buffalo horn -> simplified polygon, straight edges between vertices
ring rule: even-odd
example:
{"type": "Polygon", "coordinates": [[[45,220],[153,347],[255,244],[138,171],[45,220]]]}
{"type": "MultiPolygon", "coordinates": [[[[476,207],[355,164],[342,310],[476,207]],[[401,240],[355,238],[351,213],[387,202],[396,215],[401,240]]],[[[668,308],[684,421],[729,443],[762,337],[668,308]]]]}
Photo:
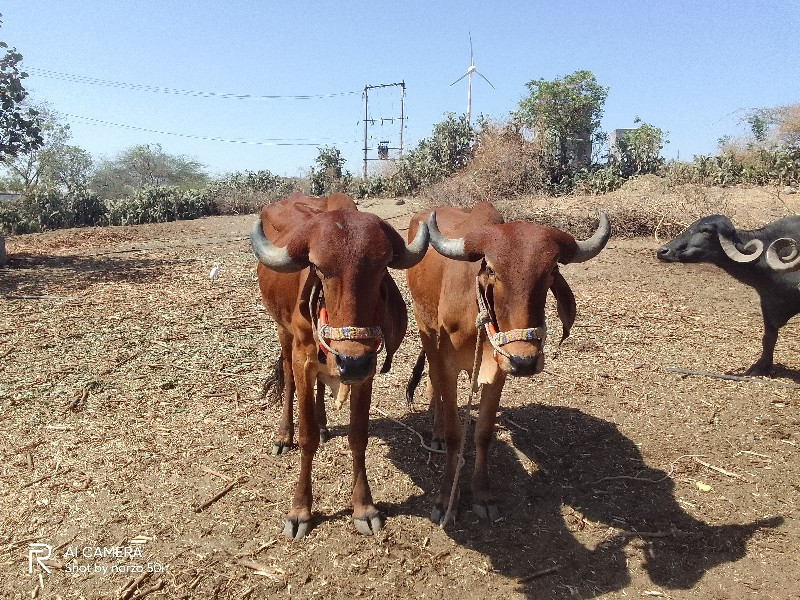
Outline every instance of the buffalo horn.
{"type": "Polygon", "coordinates": [[[405,245],[404,253],[393,260],[389,265],[392,269],[408,269],[419,263],[424,257],[427,251],[430,238],[428,228],[425,223],[420,223],[419,228],[414,238],[409,244],[405,245]]]}
{"type": "Polygon", "coordinates": [[[430,243],[439,254],[451,259],[465,261],[470,260],[470,255],[465,252],[465,243],[464,238],[447,238],[442,235],[438,228],[435,211],[432,211],[428,219],[428,227],[430,234],[430,243]]]}
{"type": "Polygon", "coordinates": [[[595,257],[606,245],[610,236],[610,223],[605,211],[599,211],[599,222],[597,230],[588,240],[576,241],[578,249],[574,257],[571,262],[574,263],[587,261],[595,257]]]}
{"type": "Polygon", "coordinates": [[[800,269],[800,254],[796,240],[789,238],[778,238],[770,244],[767,250],[765,259],[768,266],[774,270],[779,271],[792,271],[800,269]],[[780,252],[786,248],[791,248],[791,251],[783,257],[780,252]]]}
{"type": "Polygon", "coordinates": [[[733,241],[723,235],[719,234],[720,245],[727,256],[733,261],[741,263],[747,263],[752,262],[758,259],[762,253],[764,247],[762,241],[755,239],[751,240],[743,246],[744,252],[739,251],[736,247],[733,241]]]}
{"type": "Polygon", "coordinates": [[[296,260],[291,257],[286,249],[282,247],[278,247],[272,244],[263,233],[262,225],[260,221],[256,221],[251,230],[251,243],[253,251],[260,263],[272,270],[285,273],[300,271],[309,264],[308,260],[296,260]]]}

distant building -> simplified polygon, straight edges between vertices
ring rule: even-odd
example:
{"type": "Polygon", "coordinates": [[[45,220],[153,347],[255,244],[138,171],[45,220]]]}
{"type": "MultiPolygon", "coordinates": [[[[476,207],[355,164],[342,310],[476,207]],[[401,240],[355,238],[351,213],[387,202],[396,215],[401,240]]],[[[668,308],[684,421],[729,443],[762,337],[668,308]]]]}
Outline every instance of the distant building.
{"type": "Polygon", "coordinates": [[[569,138],[567,141],[567,149],[570,160],[570,166],[578,169],[588,167],[592,161],[592,143],[590,134],[587,132],[579,138],[569,138]]]}
{"type": "Polygon", "coordinates": [[[14,200],[20,197],[22,195],[18,192],[4,191],[0,191],[0,202],[5,201],[14,200]]]}

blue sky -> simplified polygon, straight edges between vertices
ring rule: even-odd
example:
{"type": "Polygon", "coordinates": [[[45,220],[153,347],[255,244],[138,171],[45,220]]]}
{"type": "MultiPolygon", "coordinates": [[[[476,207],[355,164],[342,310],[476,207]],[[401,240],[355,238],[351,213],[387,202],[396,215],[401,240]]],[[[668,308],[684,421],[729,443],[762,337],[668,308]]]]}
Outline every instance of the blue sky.
{"type": "MultiPolygon", "coordinates": [[[[542,78],[550,80],[584,68],[594,72],[600,84],[610,87],[602,129],[631,127],[636,116],[670,133],[665,156],[690,159],[694,154],[715,152],[719,136],[744,132],[740,119],[747,109],[800,102],[800,1],[736,1],[525,2],[423,1],[400,2],[214,1],[3,0],[0,38],[21,51],[33,101],[50,103],[72,126],[73,142],[98,158],[111,157],[137,143],[160,143],[166,152],[193,156],[213,174],[265,168],[282,175],[301,175],[314,164],[318,145],[336,145],[347,160],[346,169],[360,174],[363,142],[363,86],[404,81],[407,87],[405,145],[411,148],[450,112],[466,112],[466,81],[450,86],[469,66],[469,34],[473,41],[476,67],[496,86],[494,90],[478,77],[473,80],[473,113],[503,120],[527,94],[527,81],[542,78]],[[134,86],[252,96],[324,95],[314,99],[227,98],[145,91],[134,86]]],[[[400,126],[379,119],[400,116],[400,95],[397,87],[370,93],[370,146],[385,138],[396,146],[400,126]]]]}

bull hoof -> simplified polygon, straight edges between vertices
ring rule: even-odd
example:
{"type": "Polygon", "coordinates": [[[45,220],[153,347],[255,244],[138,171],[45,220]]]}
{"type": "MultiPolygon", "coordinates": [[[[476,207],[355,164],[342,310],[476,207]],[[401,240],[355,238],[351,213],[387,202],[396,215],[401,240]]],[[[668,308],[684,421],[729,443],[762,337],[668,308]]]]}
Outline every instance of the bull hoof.
{"type": "Polygon", "coordinates": [[[433,508],[430,517],[431,521],[437,525],[444,526],[451,522],[457,521],[458,509],[457,505],[454,505],[448,518],[448,523],[443,522],[446,513],[447,507],[437,503],[433,508]]]}
{"type": "Polygon", "coordinates": [[[288,538],[298,540],[303,538],[307,535],[310,528],[310,521],[298,521],[288,518],[287,518],[284,523],[283,535],[288,538]]]}
{"type": "Polygon", "coordinates": [[[322,443],[326,443],[331,439],[331,435],[328,429],[326,428],[320,430],[320,439],[322,443]]]}
{"type": "Polygon", "coordinates": [[[357,531],[363,535],[372,535],[381,531],[383,527],[383,521],[379,514],[371,517],[362,519],[358,518],[354,518],[353,522],[357,531]]]}
{"type": "Polygon", "coordinates": [[[446,445],[443,439],[439,439],[433,438],[430,443],[430,448],[436,451],[446,451],[446,445]]]}
{"type": "Polygon", "coordinates": [[[289,452],[291,448],[291,444],[284,442],[280,442],[276,441],[273,445],[272,454],[273,456],[277,456],[285,454],[289,452]]]}
{"type": "Polygon", "coordinates": [[[497,521],[500,517],[500,513],[498,508],[495,503],[481,504],[475,503],[473,506],[473,510],[478,517],[483,520],[487,520],[491,522],[497,521]]]}

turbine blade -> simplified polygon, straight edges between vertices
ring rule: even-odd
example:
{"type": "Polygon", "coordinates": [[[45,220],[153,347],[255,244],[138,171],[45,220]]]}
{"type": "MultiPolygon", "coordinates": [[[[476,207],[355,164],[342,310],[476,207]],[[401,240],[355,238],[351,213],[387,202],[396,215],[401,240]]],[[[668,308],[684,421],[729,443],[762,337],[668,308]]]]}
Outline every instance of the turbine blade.
{"type": "Polygon", "coordinates": [[[469,71],[468,71],[458,79],[449,85],[452,86],[454,85],[466,77],[469,73],[469,71]]]}
{"type": "Polygon", "coordinates": [[[494,85],[483,75],[476,69],[474,72],[476,73],[482,78],[494,89],[496,89],[494,85]]]}
{"type": "Polygon", "coordinates": [[[473,53],[473,47],[471,37],[471,32],[469,33],[470,49],[470,64],[473,65],[474,65],[473,53]]]}

